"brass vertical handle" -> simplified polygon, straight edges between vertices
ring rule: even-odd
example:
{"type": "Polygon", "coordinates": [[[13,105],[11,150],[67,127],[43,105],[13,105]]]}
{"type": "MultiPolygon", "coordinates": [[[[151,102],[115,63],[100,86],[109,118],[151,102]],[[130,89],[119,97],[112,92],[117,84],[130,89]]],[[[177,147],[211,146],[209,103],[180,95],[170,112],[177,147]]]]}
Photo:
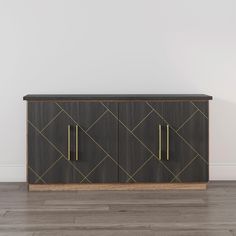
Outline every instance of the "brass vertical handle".
{"type": "Polygon", "coordinates": [[[162,137],[161,125],[159,125],[159,160],[161,160],[161,156],[162,146],[161,148],[162,144],[162,139],[161,141],[162,137]]]}
{"type": "Polygon", "coordinates": [[[78,129],[78,125],[76,125],[76,160],[77,162],[79,158],[78,151],[78,144],[79,136],[78,129]]]}
{"type": "Polygon", "coordinates": [[[69,161],[71,157],[70,148],[70,125],[68,125],[67,133],[68,141],[68,145],[67,143],[68,147],[68,159],[69,161]]]}
{"type": "Polygon", "coordinates": [[[166,153],[167,151],[167,156],[166,157],[168,161],[169,159],[169,126],[168,124],[166,129],[167,133],[167,141],[166,139],[167,144],[167,148],[166,153]]]}

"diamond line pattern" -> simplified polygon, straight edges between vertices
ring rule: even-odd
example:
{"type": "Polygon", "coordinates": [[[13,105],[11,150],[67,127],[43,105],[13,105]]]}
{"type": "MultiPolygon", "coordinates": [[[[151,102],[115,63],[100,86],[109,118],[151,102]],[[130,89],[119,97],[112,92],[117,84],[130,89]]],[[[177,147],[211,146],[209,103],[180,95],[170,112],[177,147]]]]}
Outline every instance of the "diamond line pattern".
{"type": "Polygon", "coordinates": [[[60,156],[53,164],[49,166],[43,174],[42,173],[40,177],[39,175],[39,178],[34,182],[37,183],[41,178],[41,181],[44,176],[45,175],[49,172],[47,171],[51,171],[49,170],[52,169],[57,163],[59,161],[64,157],[62,156],[60,156]]]}
{"type": "MultiPolygon", "coordinates": [[[[164,167],[165,168],[174,176],[176,175],[160,160],[158,156],[151,151],[139,138],[126,126],[118,117],[113,114],[115,113],[112,113],[112,111],[102,103],[100,104],[103,104],[106,108],[106,110],[107,108],[109,112],[117,119],[120,124],[126,128],[128,132],[129,132],[139,141],[141,145],[145,147],[154,157],[155,155],[155,157],[164,167]]],[[[129,177],[134,180],[134,179],[130,174],[129,177]]]]}
{"type": "MultiPolygon", "coordinates": [[[[38,130],[36,126],[34,126],[29,120],[28,122],[43,138],[59,153],[60,153],[63,158],[65,158],[65,160],[67,160],[70,165],[81,175],[85,178],[86,178],[87,181],[90,182],[86,177],[72,162],[67,159],[67,157],[65,157],[63,153],[49,140],[42,132],[38,130]]],[[[42,179],[40,175],[36,174],[41,178],[39,179],[42,179]]],[[[28,167],[32,169],[30,166],[28,167]]]]}
{"type": "Polygon", "coordinates": [[[60,111],[56,114],[54,118],[51,118],[53,119],[49,121],[41,130],[42,133],[55,119],[62,113],[62,110],[60,111]]]}
{"type": "MultiPolygon", "coordinates": [[[[33,167],[32,169],[29,165],[28,168],[36,177],[38,177],[37,183],[39,179],[40,180],[45,183],[46,183],[42,178],[41,176],[36,173],[37,172],[33,170],[33,167]]],[[[35,182],[36,182],[36,181],[35,180],[35,182]]]]}
{"type": "Polygon", "coordinates": [[[199,156],[197,155],[191,160],[190,160],[188,164],[180,171],[179,172],[171,181],[172,183],[175,179],[179,180],[177,178],[187,167],[188,169],[188,166],[192,164],[194,160],[199,156]]]}
{"type": "Polygon", "coordinates": [[[176,181],[181,182],[178,176],[193,163],[196,158],[198,158],[207,164],[208,163],[203,156],[201,156],[197,150],[181,135],[177,132],[181,129],[199,112],[207,119],[209,118],[192,102],[190,102],[197,110],[192,114],[180,125],[178,129],[174,129],[164,117],[148,102],[145,103],[151,108],[149,113],[139,121],[137,125],[131,130],[127,126],[102,102],[99,103],[106,109],[86,130],[81,127],[73,118],[70,114],[66,111],[57,103],[55,103],[61,110],[40,130],[28,119],[28,123],[61,155],[53,164],[48,167],[44,173],[40,175],[34,170],[29,165],[29,169],[37,178],[35,182],[36,183],[41,180],[44,183],[46,183],[43,178],[46,173],[52,169],[56,164],[59,161],[63,158],[68,161],[75,171],[77,171],[82,177],[81,183],[85,181],[91,183],[89,176],[109,157],[117,166],[119,168],[128,176],[127,182],[131,180],[136,183],[135,176],[153,157],[162,164],[161,165],[173,176],[172,182],[176,181]],[[87,174],[82,173],[70,160],[69,162],[67,158],[42,132],[49,127],[51,123],[55,121],[61,113],[66,114],[93,142],[105,153],[105,157],[87,174]],[[145,149],[148,150],[151,155],[133,174],[129,173],[93,138],[88,132],[108,111],[130,134],[132,134],[145,149]],[[175,175],[165,164],[162,160],[159,160],[159,157],[148,148],[133,132],[136,128],[146,120],[153,112],[157,114],[164,122],[170,126],[170,129],[174,131],[184,142],[189,147],[196,153],[196,156],[192,159],[175,175]]]}
{"type": "MultiPolygon", "coordinates": [[[[199,157],[202,158],[203,162],[204,161],[207,165],[208,163],[202,155],[200,155],[198,151],[186,140],[183,136],[179,134],[177,130],[176,131],[163,116],[155,109],[147,102],[147,103],[150,107],[154,109],[154,111],[165,123],[169,125],[170,129],[174,131],[189,147],[197,154],[198,154],[199,157]]],[[[182,129],[184,125],[181,125],[181,127],[182,129]]],[[[193,115],[191,115],[191,118],[193,118],[193,115]]],[[[194,116],[196,114],[195,112],[194,116]]],[[[198,110],[200,111],[199,108],[198,110]]],[[[185,124],[187,123],[186,121],[185,124]]],[[[188,120],[189,122],[189,119],[188,120]]]]}
{"type": "Polygon", "coordinates": [[[203,116],[207,119],[209,118],[201,111],[197,105],[192,102],[191,103],[203,116]]]}
{"type": "MultiPolygon", "coordinates": [[[[104,161],[109,157],[106,155],[92,170],[86,175],[86,178],[90,176],[104,161]]],[[[81,183],[85,181],[85,177],[84,179],[82,179],[81,183]]]]}
{"type": "Polygon", "coordinates": [[[69,114],[57,103],[56,103],[63,111],[64,112],[76,123],[79,127],[93,142],[105,153],[106,153],[107,156],[112,159],[113,162],[120,168],[130,177],[135,181],[135,179],[133,179],[131,175],[121,166],[119,164],[104,148],[94,140],[94,138],[80,126],[70,115],[71,114],[69,114]]]}
{"type": "MultiPolygon", "coordinates": [[[[153,158],[153,155],[151,155],[138,169],[133,173],[132,177],[134,177],[143,167],[144,166],[153,158]]],[[[126,182],[129,182],[130,178],[128,179],[127,180],[126,182]]]]}
{"type": "Polygon", "coordinates": [[[192,116],[196,116],[195,115],[198,111],[197,109],[190,117],[186,119],[182,125],[181,124],[177,130],[176,128],[177,133],[182,127],[185,127],[183,126],[194,117],[192,116]]]}

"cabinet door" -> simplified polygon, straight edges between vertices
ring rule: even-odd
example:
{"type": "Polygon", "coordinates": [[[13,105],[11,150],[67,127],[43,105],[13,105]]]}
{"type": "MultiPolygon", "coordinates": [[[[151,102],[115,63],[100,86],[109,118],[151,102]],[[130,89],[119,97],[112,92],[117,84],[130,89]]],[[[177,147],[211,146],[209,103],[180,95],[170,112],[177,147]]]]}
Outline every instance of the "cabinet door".
{"type": "MultiPolygon", "coordinates": [[[[28,163],[29,167],[28,176],[29,183],[95,183],[118,182],[118,169],[117,165],[118,155],[118,122],[107,110],[105,104],[98,102],[92,102],[84,101],[78,102],[75,101],[71,102],[29,102],[28,109],[28,163]]],[[[112,104],[113,109],[118,109],[116,104],[112,104]]]]}
{"type": "Polygon", "coordinates": [[[208,102],[195,102],[187,101],[179,102],[128,102],[119,104],[119,163],[122,168],[119,172],[119,181],[122,182],[208,182],[208,102]]]}

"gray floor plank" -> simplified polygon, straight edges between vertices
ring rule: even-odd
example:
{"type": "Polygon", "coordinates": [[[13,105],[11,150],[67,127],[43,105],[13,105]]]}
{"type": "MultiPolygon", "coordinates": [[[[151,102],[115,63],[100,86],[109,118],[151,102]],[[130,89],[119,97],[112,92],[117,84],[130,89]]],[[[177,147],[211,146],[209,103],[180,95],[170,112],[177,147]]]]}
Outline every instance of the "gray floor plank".
{"type": "Polygon", "coordinates": [[[137,235],[151,236],[160,235],[167,236],[174,235],[178,236],[183,235],[195,236],[210,235],[236,235],[236,181],[209,182],[209,188],[205,191],[172,190],[158,191],[86,191],[64,192],[28,192],[26,183],[0,183],[0,236],[5,235],[31,235],[100,235],[137,235]]]}
{"type": "Polygon", "coordinates": [[[53,235],[60,236],[101,236],[143,236],[155,236],[155,232],[154,232],[150,230],[133,230],[131,231],[123,230],[83,230],[79,230],[75,231],[56,231],[36,232],[35,231],[34,236],[49,236],[53,235]]]}

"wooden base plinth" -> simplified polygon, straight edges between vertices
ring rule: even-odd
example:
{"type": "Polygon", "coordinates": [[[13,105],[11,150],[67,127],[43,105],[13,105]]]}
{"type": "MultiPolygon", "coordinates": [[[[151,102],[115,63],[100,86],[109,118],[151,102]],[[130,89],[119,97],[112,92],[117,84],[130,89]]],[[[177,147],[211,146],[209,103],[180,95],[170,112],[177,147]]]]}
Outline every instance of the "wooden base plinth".
{"type": "Polygon", "coordinates": [[[29,191],[67,191],[88,190],[172,190],[205,190],[207,187],[207,183],[126,183],[122,184],[118,183],[107,183],[103,184],[29,184],[29,191]]]}

